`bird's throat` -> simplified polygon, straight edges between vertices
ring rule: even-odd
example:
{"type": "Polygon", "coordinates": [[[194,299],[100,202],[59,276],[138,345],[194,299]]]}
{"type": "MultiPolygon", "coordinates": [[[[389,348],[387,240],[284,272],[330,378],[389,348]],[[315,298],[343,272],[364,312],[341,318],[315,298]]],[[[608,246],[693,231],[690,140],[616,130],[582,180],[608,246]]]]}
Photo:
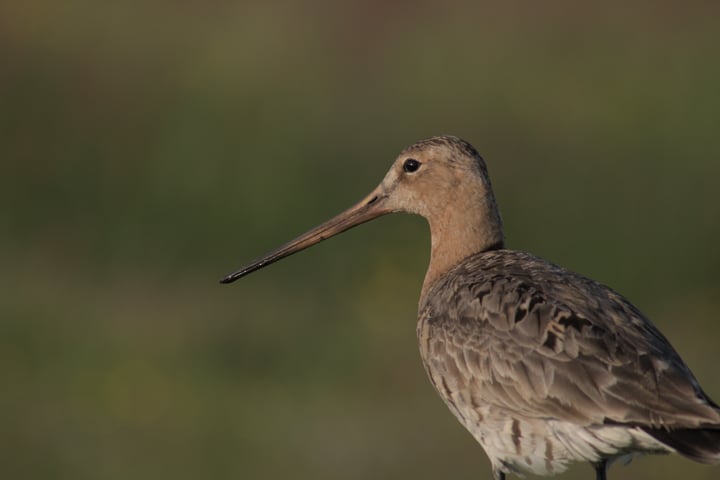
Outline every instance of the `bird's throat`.
{"type": "Polygon", "coordinates": [[[443,275],[469,257],[477,253],[491,249],[502,248],[504,239],[501,220],[493,199],[486,197],[461,209],[449,208],[445,211],[432,216],[428,219],[431,232],[431,255],[429,265],[422,288],[421,303],[429,290],[443,275]]]}

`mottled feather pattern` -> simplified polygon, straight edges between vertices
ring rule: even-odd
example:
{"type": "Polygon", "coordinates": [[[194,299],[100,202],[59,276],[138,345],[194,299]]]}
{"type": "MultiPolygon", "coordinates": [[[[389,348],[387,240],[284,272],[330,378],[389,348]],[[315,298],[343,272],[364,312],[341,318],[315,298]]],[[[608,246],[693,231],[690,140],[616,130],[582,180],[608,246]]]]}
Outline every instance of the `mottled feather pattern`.
{"type": "Polygon", "coordinates": [[[500,457],[493,462],[504,467],[516,463],[522,443],[528,443],[525,450],[544,455],[546,438],[557,452],[549,465],[532,465],[523,459],[521,469],[543,474],[561,470],[567,460],[596,460],[601,456],[620,456],[640,446],[654,452],[669,451],[640,428],[691,428],[706,425],[720,425],[720,413],[699,386],[695,378],[657,328],[623,297],[605,286],[526,253],[508,250],[492,250],[470,257],[440,279],[428,293],[420,307],[420,346],[429,376],[460,421],[477,437],[492,459],[494,450],[500,457]],[[508,430],[510,419],[522,419],[506,436],[505,447],[490,445],[489,437],[508,430]],[[587,452],[574,452],[582,443],[582,434],[589,438],[587,452]]]}

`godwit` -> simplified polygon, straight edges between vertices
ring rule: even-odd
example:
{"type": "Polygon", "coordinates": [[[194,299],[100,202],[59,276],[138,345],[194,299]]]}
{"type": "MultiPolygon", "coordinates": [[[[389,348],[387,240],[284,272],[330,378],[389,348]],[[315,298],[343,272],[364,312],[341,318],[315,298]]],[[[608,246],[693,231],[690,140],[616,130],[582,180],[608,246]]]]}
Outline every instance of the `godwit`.
{"type": "Polygon", "coordinates": [[[701,463],[720,463],[720,408],[704,392],[693,374],[660,331],[630,302],[610,288],[527,253],[505,249],[501,219],[483,159],[469,143],[450,135],[420,141],[402,151],[379,186],[358,204],[221,280],[228,283],[343,231],[387,213],[402,212],[423,215],[429,222],[432,240],[430,264],[421,290],[417,331],[422,361],[433,385],[452,412],[482,446],[491,461],[494,480],[504,480],[506,473],[551,475],[564,471],[572,461],[588,461],[594,466],[597,480],[604,480],[609,461],[639,453],[678,453],[701,463]]]}

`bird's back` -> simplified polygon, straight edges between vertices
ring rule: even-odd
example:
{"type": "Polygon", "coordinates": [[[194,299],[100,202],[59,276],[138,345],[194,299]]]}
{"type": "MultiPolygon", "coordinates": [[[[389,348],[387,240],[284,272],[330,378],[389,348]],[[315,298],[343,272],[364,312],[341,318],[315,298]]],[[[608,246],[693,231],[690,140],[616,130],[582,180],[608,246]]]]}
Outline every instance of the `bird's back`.
{"type": "Polygon", "coordinates": [[[509,250],[494,250],[470,256],[440,278],[421,300],[418,333],[422,358],[431,380],[452,411],[484,447],[496,470],[552,474],[563,470],[568,462],[579,460],[596,461],[642,451],[659,453],[677,451],[694,459],[710,463],[720,462],[720,410],[705,394],[687,366],[656,327],[628,301],[610,288],[526,253],[509,250]]]}

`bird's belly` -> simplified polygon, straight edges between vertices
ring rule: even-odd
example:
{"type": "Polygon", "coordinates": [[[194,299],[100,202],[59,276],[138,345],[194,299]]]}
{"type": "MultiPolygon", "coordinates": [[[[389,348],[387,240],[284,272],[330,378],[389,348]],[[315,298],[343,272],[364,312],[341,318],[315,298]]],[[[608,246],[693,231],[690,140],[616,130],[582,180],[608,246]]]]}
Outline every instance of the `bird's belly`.
{"type": "Polygon", "coordinates": [[[451,411],[481,445],[488,456],[494,469],[505,472],[528,473],[539,475],[552,475],[564,471],[570,463],[578,461],[597,462],[602,459],[614,459],[637,453],[667,453],[673,451],[640,429],[629,426],[615,425],[584,425],[557,418],[528,416],[514,408],[511,399],[503,406],[488,398],[484,390],[472,374],[448,367],[449,363],[430,358],[422,351],[423,360],[430,380],[451,411]]]}
{"type": "Polygon", "coordinates": [[[569,463],[579,460],[597,461],[599,457],[592,449],[588,449],[588,456],[581,455],[576,449],[569,449],[566,444],[556,437],[555,433],[543,419],[521,419],[509,413],[488,408],[480,408],[481,421],[473,420],[475,409],[470,412],[461,402],[451,403],[446,401],[451,411],[480,444],[488,456],[494,469],[507,472],[524,473],[539,475],[552,475],[565,471],[569,463]]]}
{"type": "Polygon", "coordinates": [[[482,446],[493,464],[501,470],[542,475],[552,475],[565,471],[571,463],[582,461],[594,463],[606,458],[611,462],[620,459],[630,461],[634,455],[645,453],[669,453],[673,451],[638,428],[619,426],[580,426],[567,422],[552,420],[514,418],[508,413],[489,420],[485,425],[464,425],[482,446]]]}
{"type": "Polygon", "coordinates": [[[538,475],[553,475],[565,471],[570,464],[578,461],[597,462],[602,459],[623,459],[631,460],[634,455],[644,453],[669,453],[674,451],[638,428],[622,426],[600,425],[581,426],[570,422],[550,419],[524,418],[516,413],[490,406],[474,405],[463,400],[462,391],[449,397],[439,391],[451,411],[480,444],[488,456],[494,469],[508,472],[527,473],[538,475]]]}

